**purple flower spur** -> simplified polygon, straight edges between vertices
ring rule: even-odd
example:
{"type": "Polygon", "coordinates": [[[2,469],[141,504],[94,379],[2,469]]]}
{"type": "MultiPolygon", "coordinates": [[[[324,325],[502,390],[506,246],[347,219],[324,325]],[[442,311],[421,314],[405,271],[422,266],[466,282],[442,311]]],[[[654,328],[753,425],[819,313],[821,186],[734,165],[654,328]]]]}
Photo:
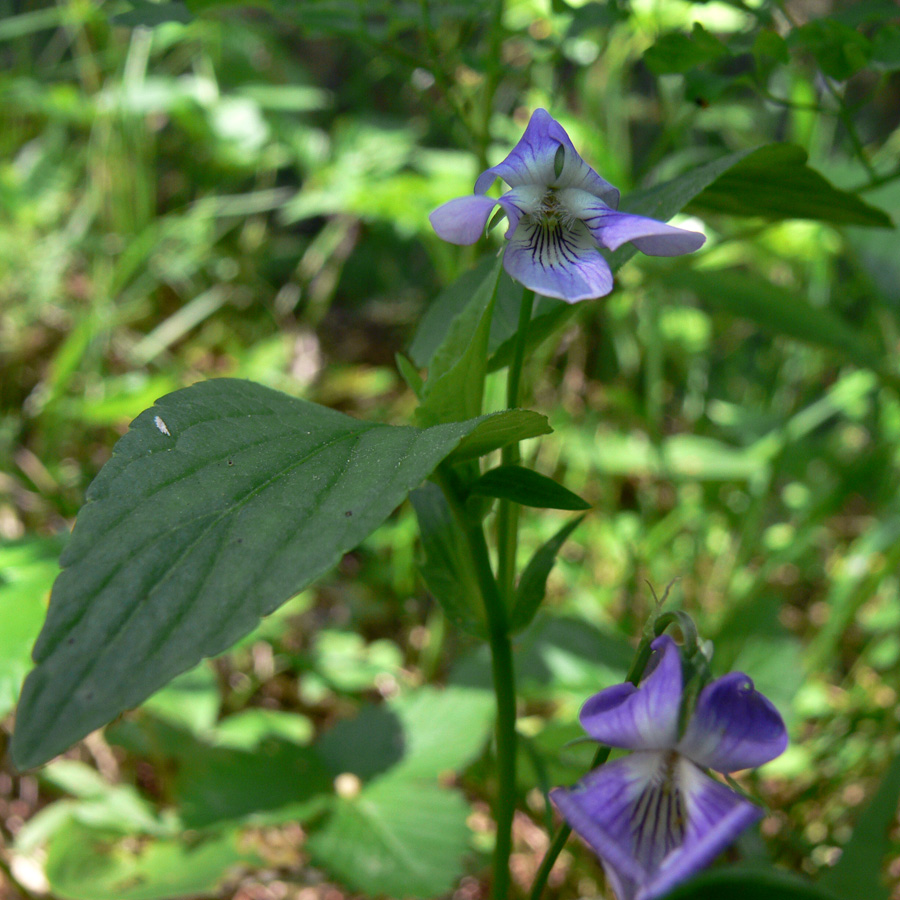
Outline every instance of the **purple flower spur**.
{"type": "Polygon", "coordinates": [[[788,745],[785,725],[772,703],[755,689],[745,674],[733,672],[705,686],[683,731],[678,728],[683,687],[680,654],[671,637],[661,636],[653,642],[652,670],[637,688],[629,683],[613,686],[589,698],[579,715],[583,728],[598,742],[635,752],[598,767],[572,789],[554,788],[550,796],[570,825],[598,854],[618,900],[649,900],[660,896],[677,884],[706,866],[746,828],[762,817],[762,809],[704,772],[707,768],[724,774],[761,765],[780,755],[788,745]]]}
{"type": "Polygon", "coordinates": [[[451,200],[432,212],[429,218],[437,234],[446,241],[462,245],[474,244],[482,235],[492,210],[498,203],[508,219],[504,266],[509,275],[537,294],[572,302],[608,295],[613,286],[612,272],[597,245],[613,250],[630,241],[645,255],[674,256],[696,251],[706,240],[702,234],[682,229],[645,217],[616,211],[620,192],[597,174],[578,154],[564,129],[543,109],[535,110],[521,139],[504,161],[482,173],[475,182],[475,194],[451,200]],[[485,195],[497,176],[512,188],[497,200],[485,195]]]}

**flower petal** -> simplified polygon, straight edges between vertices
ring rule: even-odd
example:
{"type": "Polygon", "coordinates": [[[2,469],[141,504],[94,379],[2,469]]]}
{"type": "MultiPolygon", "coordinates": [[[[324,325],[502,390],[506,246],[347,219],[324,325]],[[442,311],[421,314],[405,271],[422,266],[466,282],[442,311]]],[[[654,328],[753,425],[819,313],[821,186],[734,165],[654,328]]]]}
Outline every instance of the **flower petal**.
{"type": "Polygon", "coordinates": [[[783,720],[774,705],[763,695],[754,689],[752,680],[743,673],[733,672],[707,685],[700,693],[696,707],[678,749],[699,765],[725,773],[761,765],[780,755],[787,746],[788,739],[783,720]]]}
{"type": "Polygon", "coordinates": [[[582,189],[603,200],[613,208],[618,205],[619,191],[603,179],[580,157],[564,129],[543,109],[537,109],[533,113],[523,136],[504,161],[480,174],[475,185],[475,193],[484,194],[496,178],[500,177],[512,188],[524,185],[538,185],[543,189],[573,187],[582,189]],[[557,176],[557,153],[562,146],[561,168],[557,176]]]}
{"type": "Polygon", "coordinates": [[[506,213],[508,220],[508,226],[505,236],[508,240],[512,237],[522,216],[539,214],[543,192],[542,188],[532,185],[522,185],[507,192],[500,197],[498,202],[506,213]]]}
{"type": "Polygon", "coordinates": [[[675,227],[651,218],[610,210],[595,202],[591,207],[583,207],[580,216],[596,240],[602,245],[616,251],[623,243],[632,242],[643,253],[654,256],[675,256],[693,252],[703,245],[706,239],[703,234],[675,227]]]}
{"type": "Polygon", "coordinates": [[[686,834],[682,845],[663,859],[658,869],[637,894],[636,900],[652,900],[667,893],[675,884],[688,878],[708,865],[748,827],[763,816],[762,810],[729,788],[704,774],[687,759],[681,758],[678,764],[676,779],[686,810],[686,834]]]}
{"type": "Polygon", "coordinates": [[[559,222],[552,226],[543,225],[531,217],[521,220],[507,247],[504,258],[504,267],[510,276],[538,294],[572,303],[605,295],[611,291],[613,282],[609,266],[598,250],[584,226],[577,221],[568,227],[559,222]]]}
{"type": "Polygon", "coordinates": [[[591,737],[600,742],[615,747],[640,750],[659,750],[673,748],[678,740],[678,725],[682,688],[681,663],[677,646],[669,636],[664,635],[655,639],[651,646],[657,651],[650,664],[655,666],[637,688],[627,683],[611,687],[591,697],[582,708],[580,716],[581,724],[591,737]]]}
{"type": "Polygon", "coordinates": [[[601,859],[620,900],[629,900],[636,895],[637,888],[650,877],[651,871],[635,852],[633,829],[637,804],[663,769],[665,755],[655,752],[639,753],[605,764],[589,774],[572,790],[557,788],[550,792],[551,798],[573,830],[587,842],[601,859]]]}
{"type": "Polygon", "coordinates": [[[653,900],[707,865],[745,829],[763,815],[761,810],[735,792],[703,774],[696,766],[674,752],[637,752],[596,769],[573,790],[554,789],[550,796],[570,825],[599,855],[619,900],[653,900]]]}
{"type": "Polygon", "coordinates": [[[451,200],[436,209],[428,217],[435,231],[443,240],[460,245],[470,245],[476,243],[483,234],[489,215],[499,201],[480,194],[476,194],[451,200]]]}

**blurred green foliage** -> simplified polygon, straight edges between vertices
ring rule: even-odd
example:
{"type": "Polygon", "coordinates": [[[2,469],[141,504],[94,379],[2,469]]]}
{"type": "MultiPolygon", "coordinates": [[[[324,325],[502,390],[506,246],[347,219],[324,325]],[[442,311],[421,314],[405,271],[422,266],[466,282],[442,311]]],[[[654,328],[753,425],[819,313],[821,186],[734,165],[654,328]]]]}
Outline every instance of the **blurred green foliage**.
{"type": "MultiPolygon", "coordinates": [[[[854,875],[833,867],[859,820],[888,851],[882,874],[897,879],[896,767],[900,681],[900,405],[896,351],[900,329],[900,243],[894,229],[863,227],[835,214],[829,183],[897,221],[900,214],[900,19],[894,2],[550,2],[367,3],[362,1],[5,2],[0,4],[0,701],[6,733],[62,544],[89,484],[131,419],[164,393],[211,376],[242,376],[374,421],[407,422],[414,403],[392,360],[408,348],[430,298],[477,262],[476,252],[439,243],[426,217],[442,201],[469,192],[478,170],[507,152],[534,106],[547,106],[595,168],[626,193],[643,190],[760,144],[789,140],[725,195],[693,206],[710,240],[702,255],[684,260],[636,259],[619,271],[613,296],[575,308],[561,340],[536,346],[526,371],[534,408],[548,413],[556,434],[525,447],[528,460],[594,505],[548,575],[551,602],[516,642],[522,739],[516,879],[526,888],[542,853],[543,787],[577,780],[593,751],[578,744],[577,709],[588,695],[622,678],[653,595],[667,584],[715,645],[714,669],[745,669],[788,719],[793,745],[782,758],[745,780],[774,810],[743,854],[845,885],[854,875]],[[799,152],[810,160],[801,180],[783,175],[799,152]],[[800,214],[786,199],[792,188],[808,205],[800,214]]],[[[189,896],[325,897],[329,878],[348,890],[428,897],[451,889],[466,872],[465,895],[478,898],[488,831],[488,657],[445,621],[418,576],[414,512],[407,506],[317,585],[265,620],[254,634],[36,774],[0,773],[0,822],[16,880],[35,891],[88,900],[189,896]],[[425,863],[404,881],[405,859],[425,863]]],[[[574,844],[551,883],[560,896],[592,895],[601,883],[598,864],[574,844]]],[[[525,511],[522,565],[567,522],[562,514],[525,511]]],[[[487,375],[488,395],[502,408],[503,371],[487,375]]]]}

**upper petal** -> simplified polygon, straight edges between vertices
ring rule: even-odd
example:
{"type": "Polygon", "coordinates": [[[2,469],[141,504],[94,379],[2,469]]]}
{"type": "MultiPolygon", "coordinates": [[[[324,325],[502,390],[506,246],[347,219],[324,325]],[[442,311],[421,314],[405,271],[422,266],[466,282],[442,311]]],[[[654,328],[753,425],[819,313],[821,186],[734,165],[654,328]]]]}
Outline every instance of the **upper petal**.
{"type": "Polygon", "coordinates": [[[510,276],[538,294],[563,300],[571,303],[606,295],[611,291],[613,284],[611,271],[584,226],[575,221],[574,227],[557,223],[552,227],[546,227],[531,216],[520,221],[507,247],[504,257],[504,267],[510,276]]]}
{"type": "Polygon", "coordinates": [[[611,746],[629,749],[660,750],[674,747],[678,740],[678,722],[682,690],[682,676],[681,663],[677,646],[669,636],[664,635],[654,640],[652,646],[656,652],[650,663],[656,665],[637,688],[630,684],[616,685],[593,696],[583,706],[580,715],[581,724],[591,737],[598,741],[611,746]]]}
{"type": "Polygon", "coordinates": [[[644,254],[656,256],[677,256],[697,250],[707,240],[703,234],[676,227],[651,218],[612,210],[595,200],[586,200],[584,192],[566,191],[560,199],[584,222],[596,240],[602,245],[616,251],[623,243],[632,242],[644,254]]]}
{"type": "Polygon", "coordinates": [[[763,695],[754,689],[752,680],[743,673],[735,672],[713,681],[701,691],[693,714],[679,746],[680,751],[699,765],[725,773],[761,765],[780,755],[787,746],[788,738],[783,720],[774,705],[763,695]]]}
{"type": "Polygon", "coordinates": [[[543,109],[537,109],[533,113],[523,136],[503,162],[487,170],[478,177],[475,186],[476,193],[485,193],[496,177],[500,177],[511,187],[528,184],[559,188],[570,187],[580,188],[603,200],[613,208],[618,204],[619,191],[603,179],[580,157],[564,129],[543,109]],[[558,176],[556,173],[558,150],[563,147],[562,166],[558,176]]]}
{"type": "Polygon", "coordinates": [[[479,194],[452,199],[436,209],[429,215],[429,219],[438,236],[451,243],[462,245],[470,245],[476,243],[483,234],[489,215],[499,201],[479,194]]]}

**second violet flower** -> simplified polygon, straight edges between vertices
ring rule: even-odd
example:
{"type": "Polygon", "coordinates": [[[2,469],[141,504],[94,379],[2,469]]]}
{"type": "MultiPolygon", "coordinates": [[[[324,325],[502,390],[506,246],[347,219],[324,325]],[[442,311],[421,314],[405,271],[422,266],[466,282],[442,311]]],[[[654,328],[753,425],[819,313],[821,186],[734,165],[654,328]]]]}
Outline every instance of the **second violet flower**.
{"type": "Polygon", "coordinates": [[[683,679],[679,650],[670,636],[661,636],[653,642],[652,670],[637,687],[629,683],[615,685],[591,697],[581,710],[581,724],[592,738],[611,747],[631,750],[631,754],[599,766],[572,789],[554,788],[550,796],[570,825],[598,854],[618,900],[653,900],[707,865],[744,830],[763,816],[760,808],[729,787],[705,773],[706,768],[723,774],[758,766],[780,756],[788,742],[783,720],[771,702],[756,690],[748,676],[735,671],[703,687],[686,723],[682,723],[683,679]]]}
{"type": "Polygon", "coordinates": [[[482,173],[475,182],[475,194],[446,202],[429,216],[437,235],[449,242],[462,245],[474,244],[483,234],[491,212],[499,204],[508,220],[503,266],[511,277],[536,293],[572,303],[609,294],[613,286],[612,272],[597,245],[613,250],[630,241],[644,254],[659,256],[682,255],[699,249],[706,237],[647,217],[617,211],[619,192],[595,172],[578,154],[564,129],[543,109],[535,110],[521,139],[504,161],[482,173]],[[496,200],[485,195],[497,176],[512,188],[496,200]]]}

